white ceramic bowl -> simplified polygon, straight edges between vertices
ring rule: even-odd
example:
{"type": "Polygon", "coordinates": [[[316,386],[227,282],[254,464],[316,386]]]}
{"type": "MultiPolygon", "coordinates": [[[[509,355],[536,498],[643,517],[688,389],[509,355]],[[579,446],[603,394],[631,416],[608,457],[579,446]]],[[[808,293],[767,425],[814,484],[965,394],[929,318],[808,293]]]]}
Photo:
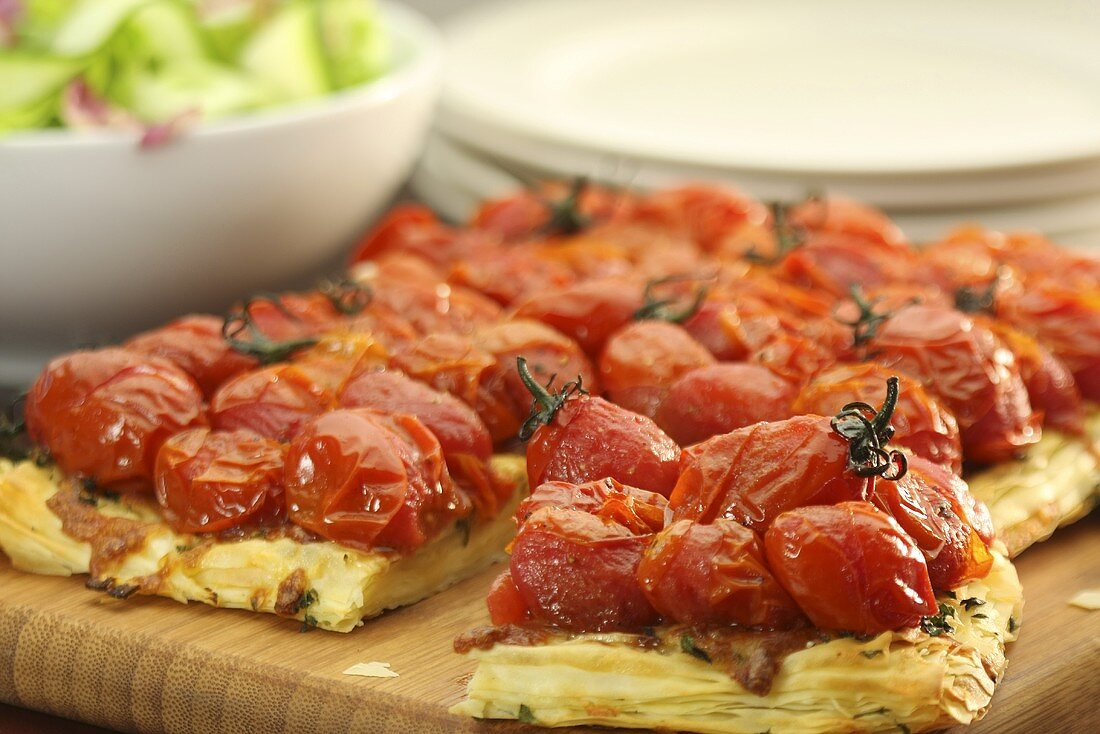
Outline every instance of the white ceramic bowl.
{"type": "Polygon", "coordinates": [[[339,263],[341,255],[407,177],[419,151],[430,120],[441,74],[441,40],[427,21],[407,8],[386,4],[382,9],[394,45],[395,65],[382,79],[314,101],[202,126],[159,149],[140,151],[135,136],[111,132],[36,131],[0,139],[0,385],[28,381],[49,356],[79,344],[115,339],[189,311],[219,311],[247,293],[302,283],[339,263]]]}

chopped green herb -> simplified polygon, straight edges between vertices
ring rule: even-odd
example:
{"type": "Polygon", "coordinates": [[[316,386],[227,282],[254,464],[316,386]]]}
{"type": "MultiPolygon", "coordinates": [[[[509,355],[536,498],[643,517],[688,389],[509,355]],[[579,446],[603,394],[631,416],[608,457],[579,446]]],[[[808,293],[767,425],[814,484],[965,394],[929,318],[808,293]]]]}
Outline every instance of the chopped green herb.
{"type": "Polygon", "coordinates": [[[299,629],[300,633],[308,632],[316,628],[318,625],[316,618],[310,614],[306,614],[299,629]]]}
{"type": "Polygon", "coordinates": [[[975,607],[984,605],[985,603],[983,600],[976,597],[964,598],[960,603],[965,610],[969,612],[975,607]]]}
{"type": "Polygon", "coordinates": [[[956,592],[952,591],[948,591],[944,594],[954,600],[957,600],[957,596],[956,592]]]}
{"type": "Polygon", "coordinates": [[[471,532],[471,522],[469,517],[460,519],[456,523],[456,529],[462,534],[464,547],[468,546],[469,544],[471,532]]]}
{"type": "Polygon", "coordinates": [[[79,494],[78,497],[78,501],[85,504],[95,507],[99,504],[95,498],[85,494],[79,494]]]}
{"type": "Polygon", "coordinates": [[[976,613],[970,616],[975,619],[986,619],[987,615],[983,613],[976,613]]]}
{"type": "Polygon", "coordinates": [[[695,645],[693,637],[689,635],[682,635],[680,639],[680,646],[682,651],[699,659],[709,663],[711,660],[708,654],[695,645]]]}
{"type": "Polygon", "coordinates": [[[518,711],[517,718],[520,722],[528,724],[536,724],[537,721],[529,707],[524,704],[520,704],[518,711]]]}
{"type": "Polygon", "coordinates": [[[1019,625],[1015,617],[1010,617],[1008,624],[1008,632],[1013,633],[1017,630],[1019,625]]]}
{"type": "Polygon", "coordinates": [[[883,650],[864,650],[860,651],[860,655],[868,659],[872,659],[878,656],[883,654],[883,650]]]}
{"type": "Polygon", "coordinates": [[[316,590],[311,588],[304,593],[299,597],[295,608],[295,612],[308,608],[318,601],[318,594],[316,590]]]}
{"type": "Polygon", "coordinates": [[[920,627],[924,632],[933,637],[937,637],[945,633],[953,633],[954,629],[948,621],[948,617],[956,617],[955,609],[949,605],[940,602],[938,614],[923,618],[920,623],[920,627]]]}
{"type": "Polygon", "coordinates": [[[180,544],[175,546],[176,552],[179,553],[183,553],[188,551],[192,549],[193,546],[180,544]]]}

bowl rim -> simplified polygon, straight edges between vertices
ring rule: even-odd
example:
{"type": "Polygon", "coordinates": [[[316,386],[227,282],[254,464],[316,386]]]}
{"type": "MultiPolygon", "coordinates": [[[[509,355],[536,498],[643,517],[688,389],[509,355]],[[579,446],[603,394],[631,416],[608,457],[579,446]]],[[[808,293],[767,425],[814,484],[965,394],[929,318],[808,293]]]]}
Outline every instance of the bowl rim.
{"type": "MultiPolygon", "coordinates": [[[[340,114],[346,110],[382,105],[410,89],[427,84],[441,84],[444,42],[440,31],[425,15],[409,6],[383,0],[378,3],[382,19],[390,33],[406,42],[411,52],[395,66],[375,79],[321,96],[220,119],[188,129],[183,138],[187,140],[200,140],[246,134],[261,130],[281,128],[340,114]]],[[[77,130],[66,128],[46,128],[14,132],[0,138],[0,151],[39,148],[69,148],[136,147],[137,139],[133,131],[109,129],[77,130]]]]}

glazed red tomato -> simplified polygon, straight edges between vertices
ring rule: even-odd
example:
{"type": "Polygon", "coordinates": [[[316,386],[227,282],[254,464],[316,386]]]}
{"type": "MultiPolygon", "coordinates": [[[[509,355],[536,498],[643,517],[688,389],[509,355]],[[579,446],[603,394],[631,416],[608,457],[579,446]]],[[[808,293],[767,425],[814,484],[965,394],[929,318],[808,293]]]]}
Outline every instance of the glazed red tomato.
{"type": "Polygon", "coordinates": [[[230,431],[240,429],[249,430],[266,437],[285,442],[297,434],[303,424],[315,416],[337,406],[334,396],[315,382],[298,366],[283,363],[245,373],[224,384],[214,395],[210,404],[211,423],[217,429],[230,431]]]}
{"type": "Polygon", "coordinates": [[[790,207],[787,213],[787,219],[791,225],[812,232],[825,232],[847,236],[863,241],[895,246],[906,245],[906,238],[898,226],[881,211],[865,204],[841,197],[830,196],[826,198],[811,198],[790,207]]]}
{"type": "Polygon", "coordinates": [[[656,536],[646,551],[638,568],[638,578],[649,601],[664,618],[686,624],[728,624],[775,629],[796,627],[803,619],[799,609],[771,574],[764,559],[761,544],[754,533],[738,523],[721,518],[706,526],[687,520],[677,521],[656,536]]]}
{"type": "MultiPolygon", "coordinates": [[[[315,337],[323,333],[337,328],[347,318],[336,309],[329,297],[319,292],[281,294],[276,300],[263,298],[248,302],[248,313],[253,325],[268,339],[279,342],[315,337]]],[[[250,337],[246,329],[237,336],[243,341],[248,341],[250,337]]]]}
{"type": "Polygon", "coordinates": [[[904,280],[912,274],[918,265],[915,253],[907,248],[884,244],[850,235],[824,232],[807,235],[805,242],[785,256],[777,267],[777,272],[786,280],[805,289],[821,291],[843,299],[854,285],[870,288],[904,280]]]}
{"type": "Polygon", "coordinates": [[[916,626],[921,618],[936,613],[937,607],[924,558],[916,544],[893,519],[866,502],[844,502],[837,505],[800,507],[779,515],[765,534],[766,557],[774,575],[816,627],[870,634],[916,626]]]}
{"type": "Polygon", "coordinates": [[[334,394],[338,393],[354,374],[382,369],[388,364],[390,356],[387,348],[370,333],[340,332],[325,334],[316,344],[299,352],[292,357],[292,363],[319,387],[334,394]]]}
{"type": "Polygon", "coordinates": [[[389,252],[406,252],[415,253],[433,262],[442,263],[449,258],[458,233],[441,223],[430,208],[417,204],[404,204],[393,208],[361,241],[348,260],[349,265],[376,259],[389,252]]]}
{"type": "Polygon", "coordinates": [[[975,499],[969,507],[964,504],[969,495],[966,483],[952,472],[920,457],[913,457],[909,463],[908,472],[897,481],[878,481],[871,500],[881,509],[890,514],[914,541],[925,556],[930,580],[934,589],[948,590],[987,575],[993,560],[986,541],[972,524],[983,525],[988,514],[976,508],[983,507],[975,499]]]}
{"type": "Polygon", "coordinates": [[[567,398],[561,406],[546,416],[547,422],[534,432],[527,446],[527,469],[530,486],[537,486],[548,481],[562,481],[582,484],[589,481],[610,477],[623,483],[667,496],[677,481],[680,448],[652,420],[598,397],[579,394],[567,398]]]}
{"type": "Polygon", "coordinates": [[[526,189],[509,197],[483,203],[475,214],[469,225],[473,228],[494,233],[506,241],[515,241],[542,234],[547,235],[571,234],[571,226],[561,226],[569,222],[585,226],[592,222],[607,219],[632,207],[633,197],[629,192],[609,189],[585,183],[548,182],[535,189],[526,189]],[[576,220],[564,219],[554,213],[558,209],[573,209],[566,200],[576,196],[575,208],[580,217],[576,220]]]}
{"type": "Polygon", "coordinates": [[[520,624],[530,620],[531,614],[513,580],[509,571],[505,571],[495,579],[487,595],[487,604],[491,622],[495,625],[520,624]]]}
{"type": "Polygon", "coordinates": [[[1072,373],[1082,394],[1091,400],[1100,400],[1100,289],[1073,289],[1047,281],[1030,286],[1021,293],[1008,293],[998,301],[998,316],[1020,329],[1033,335],[1061,360],[1072,373]]]}
{"type": "Polygon", "coordinates": [[[503,408],[511,414],[513,421],[506,421],[494,431],[494,438],[501,440],[499,430],[508,425],[512,430],[506,437],[513,436],[531,411],[531,395],[516,369],[517,358],[523,357],[537,382],[552,389],[563,387],[566,383],[580,379],[586,391],[599,393],[599,384],[593,367],[576,342],[545,325],[535,321],[516,319],[482,328],[475,336],[475,344],[493,356],[495,363],[486,376],[483,386],[492,397],[494,407],[503,408]]]}
{"type": "Polygon", "coordinates": [[[573,271],[565,264],[541,256],[537,248],[524,244],[494,244],[473,249],[463,258],[453,264],[448,277],[449,282],[475,290],[505,305],[514,304],[530,294],[569,285],[577,279],[573,271]]]}
{"type": "Polygon", "coordinates": [[[470,507],[461,501],[446,470],[438,440],[415,418],[407,415],[386,415],[365,409],[331,411],[307,423],[291,443],[286,464],[286,496],[290,520],[324,537],[359,549],[391,548],[407,554],[431,538],[447,522],[468,513],[470,507]]]}
{"type": "Polygon", "coordinates": [[[517,507],[516,522],[521,525],[536,512],[544,507],[572,509],[589,513],[608,521],[614,521],[637,535],[645,535],[658,532],[664,527],[667,514],[667,501],[663,495],[622,484],[611,477],[579,484],[557,481],[543,482],[517,507]]]}
{"type": "Polygon", "coordinates": [[[784,326],[781,314],[763,302],[748,295],[735,301],[715,298],[705,301],[695,313],[683,323],[684,329],[718,359],[724,361],[743,361],[762,346],[773,334],[781,330],[784,326]]]}
{"type": "Polygon", "coordinates": [[[440,281],[398,279],[390,277],[381,277],[367,281],[372,291],[372,306],[384,308],[399,315],[420,334],[443,332],[462,334],[472,333],[480,326],[497,322],[502,316],[501,306],[494,301],[470,289],[440,281]]]}
{"type": "Polygon", "coordinates": [[[695,340],[681,326],[663,321],[646,320],[631,324],[615,333],[607,343],[599,361],[600,378],[609,398],[623,407],[651,418],[655,415],[671,384],[677,378],[693,369],[714,364],[715,360],[708,350],[695,340]]]}
{"type": "Polygon", "coordinates": [[[621,277],[591,280],[558,288],[538,291],[515,307],[515,316],[524,319],[532,319],[546,324],[575,340],[588,355],[596,357],[612,334],[632,321],[634,315],[643,305],[643,285],[635,280],[621,277]]]}
{"type": "Polygon", "coordinates": [[[548,507],[538,511],[520,528],[513,545],[510,566],[511,577],[524,603],[535,619],[573,632],[631,631],[657,622],[659,617],[647,600],[637,580],[637,567],[652,536],[637,536],[620,525],[581,511],[548,507]]]}
{"type": "Polygon", "coordinates": [[[47,449],[59,467],[68,474],[93,478],[100,486],[125,490],[150,490],[156,454],[165,440],[182,430],[207,424],[202,395],[194,381],[180,368],[165,360],[114,347],[100,350],[77,352],[51,360],[32,387],[25,401],[25,418],[30,438],[47,449]]]}
{"type": "Polygon", "coordinates": [[[810,415],[775,422],[760,423],[709,439],[684,450],[681,461],[681,474],[670,499],[674,520],[688,519],[707,524],[724,516],[761,533],[782,512],[809,504],[825,504],[866,498],[873,484],[871,479],[858,476],[847,468],[849,442],[831,429],[830,418],[810,415]]]}
{"type": "Polygon", "coordinates": [[[1041,438],[1040,417],[1032,412],[1026,389],[1011,354],[990,331],[960,312],[942,307],[918,305],[899,311],[882,324],[871,344],[875,360],[892,370],[897,370],[918,379],[955,416],[960,428],[964,454],[968,460],[985,463],[1009,460],[1041,438]]]}
{"type": "Polygon", "coordinates": [[[975,321],[991,330],[1014,355],[1033,410],[1042,413],[1044,425],[1079,435],[1084,429],[1085,412],[1081,395],[1073,376],[1063,363],[1033,337],[998,319],[975,317],[975,321]]]}
{"type": "Polygon", "coordinates": [[[183,317],[160,328],[137,335],[124,345],[127,350],[166,359],[179,367],[193,378],[208,398],[218,387],[230,378],[257,366],[257,362],[252,358],[233,350],[222,336],[223,319],[207,315],[192,315],[183,317]]]}
{"type": "Polygon", "coordinates": [[[163,444],[157,456],[155,471],[156,496],[166,519],[175,531],[185,533],[217,532],[240,526],[271,526],[281,523],[285,515],[284,492],[284,471],[285,449],[283,445],[247,431],[211,431],[206,428],[195,428],[175,435],[163,444]]]}
{"type": "Polygon", "coordinates": [[[437,437],[445,455],[468,454],[487,461],[492,454],[492,441],[488,430],[472,408],[454,396],[434,389],[397,371],[372,370],[359,373],[347,381],[336,399],[340,406],[346,408],[372,408],[384,413],[406,413],[414,415],[437,437]]]}
{"type": "Polygon", "coordinates": [[[678,443],[685,446],[697,443],[713,436],[763,421],[776,421],[790,416],[795,393],[791,385],[762,366],[744,363],[724,363],[698,368],[684,374],[673,383],[657,412],[656,423],[678,443]]]}
{"type": "Polygon", "coordinates": [[[734,236],[744,225],[765,223],[768,215],[767,209],[760,203],[733,189],[701,184],[655,192],[641,199],[630,218],[688,234],[703,250],[712,251],[719,248],[725,239],[734,236]]]}
{"type": "MultiPolygon", "coordinates": [[[[920,383],[904,375],[899,375],[900,394],[890,422],[896,431],[891,443],[909,450],[932,461],[950,466],[955,472],[960,472],[962,465],[962,451],[958,425],[954,417],[926,392],[920,383]]],[[[802,389],[794,403],[794,413],[803,414],[834,415],[846,405],[858,401],[878,406],[886,397],[886,381],[894,372],[876,363],[837,365],[818,375],[802,389]]]]}
{"type": "Polygon", "coordinates": [[[797,388],[803,386],[816,375],[838,362],[838,353],[829,347],[829,340],[812,336],[812,331],[807,327],[803,331],[806,336],[782,331],[772,334],[761,347],[750,355],[750,360],[765,367],[797,388]]]}

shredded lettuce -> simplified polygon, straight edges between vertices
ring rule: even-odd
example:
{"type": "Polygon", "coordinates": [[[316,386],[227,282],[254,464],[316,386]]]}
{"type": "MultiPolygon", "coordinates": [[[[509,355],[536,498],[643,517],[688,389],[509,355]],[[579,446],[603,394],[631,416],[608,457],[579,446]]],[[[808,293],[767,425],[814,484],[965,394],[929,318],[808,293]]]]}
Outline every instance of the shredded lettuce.
{"type": "Polygon", "coordinates": [[[179,120],[211,120],[321,96],[370,81],[383,73],[389,65],[389,47],[373,0],[0,0],[0,133],[44,127],[113,127],[140,130],[176,126],[179,120]]]}

